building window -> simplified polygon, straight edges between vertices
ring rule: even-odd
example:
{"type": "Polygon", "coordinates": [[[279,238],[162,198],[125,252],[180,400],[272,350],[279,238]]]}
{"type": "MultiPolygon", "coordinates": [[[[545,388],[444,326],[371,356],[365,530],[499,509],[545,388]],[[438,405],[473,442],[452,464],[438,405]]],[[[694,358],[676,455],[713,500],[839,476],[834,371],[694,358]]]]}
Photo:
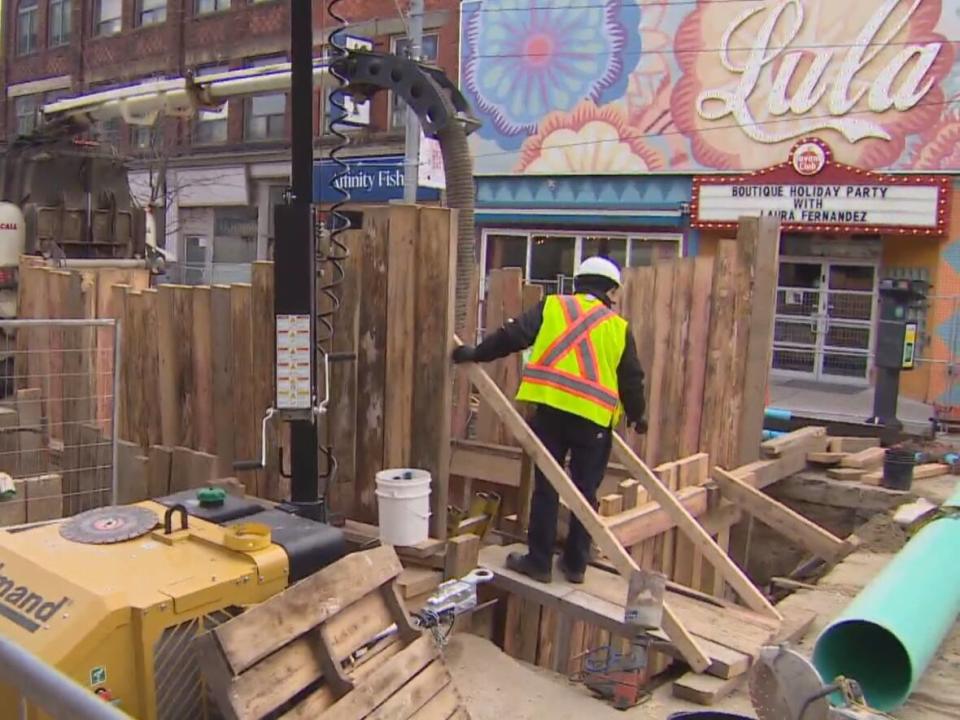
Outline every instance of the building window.
{"type": "Polygon", "coordinates": [[[163,23],[166,19],[166,0],[139,0],[138,5],[138,26],[145,26],[163,23]]]}
{"type": "Polygon", "coordinates": [[[101,146],[111,146],[115,148],[119,146],[122,126],[120,118],[116,118],[108,120],[100,120],[95,122],[93,126],[93,133],[96,140],[101,146]]]}
{"type": "MultiPolygon", "coordinates": [[[[193,123],[193,144],[215,144],[227,142],[228,130],[229,103],[225,102],[218,110],[202,110],[197,113],[193,123]]],[[[194,75],[198,77],[226,72],[230,69],[228,65],[214,65],[197,68],[194,75]]]]}
{"type": "Polygon", "coordinates": [[[492,230],[483,234],[484,258],[484,278],[491,270],[510,267],[521,267],[525,281],[543,286],[546,293],[571,292],[573,288],[572,278],[580,264],[586,258],[598,255],[609,257],[621,267],[649,266],[659,261],[680,257],[682,235],[672,233],[618,234],[582,234],[558,232],[542,233],[519,230],[492,230]]]}
{"type": "Polygon", "coordinates": [[[132,125],[130,128],[130,145],[134,150],[143,151],[148,150],[154,146],[154,134],[155,128],[151,125],[132,125]]]}
{"type": "Polygon", "coordinates": [[[196,15],[203,15],[210,14],[230,9],[231,5],[231,0],[196,0],[196,15]]]}
{"type": "Polygon", "coordinates": [[[70,42],[71,29],[71,4],[70,0],[50,0],[49,9],[49,43],[51,47],[65,45],[70,42]]]}
{"type": "Polygon", "coordinates": [[[17,135],[28,135],[34,130],[37,124],[37,120],[39,105],[39,96],[34,95],[16,97],[14,103],[16,119],[16,131],[17,135]]]}
{"type": "Polygon", "coordinates": [[[100,36],[111,35],[120,32],[122,24],[122,0],[95,0],[94,21],[94,34],[100,36]]]}
{"type": "MultiPolygon", "coordinates": [[[[272,93],[248,98],[245,103],[245,122],[244,135],[246,140],[276,140],[285,138],[286,93],[272,93]]],[[[248,63],[249,67],[259,67],[286,62],[286,58],[282,56],[259,58],[248,63]]]]}
{"type": "Polygon", "coordinates": [[[38,0],[20,0],[17,13],[17,53],[21,55],[33,52],[38,49],[38,23],[39,19],[38,0]]]}
{"type": "MultiPolygon", "coordinates": [[[[420,62],[436,65],[438,57],[439,36],[435,33],[425,34],[422,41],[420,62]]],[[[405,127],[406,109],[406,104],[396,93],[391,93],[390,108],[390,126],[394,129],[400,129],[405,127]]],[[[405,37],[394,37],[392,41],[392,52],[396,55],[406,57],[410,49],[410,40],[405,37]]]]}

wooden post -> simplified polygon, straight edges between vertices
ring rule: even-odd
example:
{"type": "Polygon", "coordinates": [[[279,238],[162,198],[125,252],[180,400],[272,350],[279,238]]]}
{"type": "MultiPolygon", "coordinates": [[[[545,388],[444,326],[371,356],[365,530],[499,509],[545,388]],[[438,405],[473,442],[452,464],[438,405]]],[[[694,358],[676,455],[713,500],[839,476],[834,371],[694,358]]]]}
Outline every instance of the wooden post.
{"type": "Polygon", "coordinates": [[[780,220],[767,215],[766,217],[743,217],[739,218],[738,243],[746,266],[741,269],[748,274],[750,289],[747,344],[743,365],[744,381],[741,386],[742,404],[739,414],[738,445],[735,465],[743,465],[758,459],[768,380],[772,357],[778,271],[780,231],[780,220]]]}
{"type": "MultiPolygon", "coordinates": [[[[213,404],[213,381],[212,310],[212,300],[211,289],[207,286],[197,286],[192,291],[192,332],[193,414],[192,423],[194,427],[195,449],[210,453],[215,451],[216,443],[213,404]]],[[[268,352],[265,347],[260,354],[268,352]]]]}
{"type": "MultiPolygon", "coordinates": [[[[251,304],[253,348],[253,400],[255,417],[262,419],[269,408],[275,404],[275,363],[276,339],[274,305],[274,266],[272,262],[255,262],[252,266],[251,277],[252,293],[251,304]]],[[[285,423],[274,422],[267,432],[267,466],[261,474],[260,496],[276,501],[286,499],[280,491],[279,472],[277,460],[277,433],[288,427],[285,423]]],[[[216,453],[216,442],[213,448],[199,448],[209,452],[216,453]]]]}
{"type": "MultiPolygon", "coordinates": [[[[238,283],[230,286],[233,353],[231,388],[233,401],[234,423],[236,436],[235,445],[236,460],[250,461],[260,459],[260,440],[261,418],[255,417],[253,390],[253,334],[251,304],[252,300],[252,288],[250,284],[238,283]]],[[[257,494],[259,487],[259,473],[255,472],[238,473],[238,478],[245,486],[249,494],[257,494]]]]}
{"type": "MultiPolygon", "coordinates": [[[[601,550],[611,561],[622,575],[629,579],[636,573],[641,572],[639,566],[620,544],[610,530],[582,495],[562,468],[493,381],[479,365],[469,363],[466,367],[474,384],[526,452],[528,452],[574,515],[578,518],[601,550]]],[[[709,664],[709,659],[701,648],[672,611],[667,602],[663,604],[663,628],[688,663],[698,672],[703,672],[709,664]]]]}
{"type": "Polygon", "coordinates": [[[236,458],[232,385],[234,357],[231,306],[231,288],[226,285],[214,285],[211,289],[211,343],[213,350],[212,367],[213,419],[214,424],[215,452],[218,457],[218,473],[220,477],[234,476],[233,463],[236,458]]]}

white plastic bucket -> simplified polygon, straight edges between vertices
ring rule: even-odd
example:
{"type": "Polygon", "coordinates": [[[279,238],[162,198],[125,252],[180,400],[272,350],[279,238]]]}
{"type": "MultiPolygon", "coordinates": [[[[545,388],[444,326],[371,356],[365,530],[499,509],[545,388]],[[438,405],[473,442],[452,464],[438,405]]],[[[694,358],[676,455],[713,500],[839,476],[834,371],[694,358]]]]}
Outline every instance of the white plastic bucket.
{"type": "Polygon", "coordinates": [[[411,546],[429,539],[431,476],[429,472],[418,469],[400,468],[402,469],[387,469],[376,473],[376,494],[378,501],[380,539],[382,543],[397,546],[411,546]]]}

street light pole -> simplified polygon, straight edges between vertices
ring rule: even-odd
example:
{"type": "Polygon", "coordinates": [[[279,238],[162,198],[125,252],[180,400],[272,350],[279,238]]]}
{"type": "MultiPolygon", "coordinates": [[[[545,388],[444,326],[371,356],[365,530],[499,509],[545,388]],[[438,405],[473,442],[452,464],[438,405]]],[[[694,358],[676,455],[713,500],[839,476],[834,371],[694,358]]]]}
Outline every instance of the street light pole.
{"type": "MultiPolygon", "coordinates": [[[[415,203],[417,198],[420,146],[420,120],[408,106],[405,110],[405,128],[404,201],[408,203],[415,203]]],[[[420,61],[422,54],[424,1],[420,0],[410,0],[410,4],[408,32],[410,58],[416,61],[420,61]]]]}

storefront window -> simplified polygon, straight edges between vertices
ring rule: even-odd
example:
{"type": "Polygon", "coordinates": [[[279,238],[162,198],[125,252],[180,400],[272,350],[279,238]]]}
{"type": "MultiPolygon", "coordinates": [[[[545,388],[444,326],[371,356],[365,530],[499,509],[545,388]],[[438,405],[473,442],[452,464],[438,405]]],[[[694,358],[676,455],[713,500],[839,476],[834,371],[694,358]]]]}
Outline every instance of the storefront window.
{"type": "Polygon", "coordinates": [[[596,236],[587,236],[582,239],[580,258],[581,262],[589,257],[598,256],[608,257],[615,261],[621,268],[627,266],[627,240],[623,238],[616,238],[596,236]]]}
{"type": "Polygon", "coordinates": [[[528,237],[524,235],[489,235],[487,238],[486,263],[487,270],[499,269],[510,267],[518,267],[525,270],[526,266],[528,237]]]}
{"type": "Polygon", "coordinates": [[[528,281],[543,285],[546,293],[568,292],[572,290],[572,278],[574,271],[575,246],[577,241],[573,237],[534,235],[531,239],[531,255],[528,281]]]}
{"type": "Polygon", "coordinates": [[[680,239],[672,240],[663,240],[640,238],[632,238],[630,244],[629,267],[642,267],[651,266],[662,260],[674,259],[680,256],[680,239]]]}

